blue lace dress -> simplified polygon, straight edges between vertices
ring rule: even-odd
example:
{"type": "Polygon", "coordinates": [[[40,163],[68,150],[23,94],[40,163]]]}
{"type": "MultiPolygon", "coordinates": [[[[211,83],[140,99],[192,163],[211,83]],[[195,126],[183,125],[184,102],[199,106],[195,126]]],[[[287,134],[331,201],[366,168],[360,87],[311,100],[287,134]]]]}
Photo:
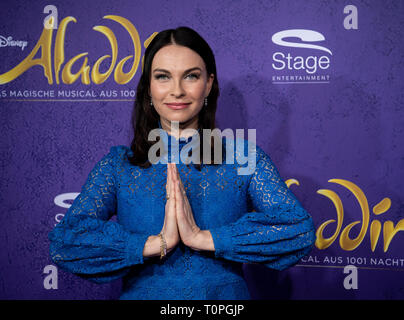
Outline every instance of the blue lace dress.
{"type": "MultiPolygon", "coordinates": [[[[122,278],[123,284],[120,299],[188,299],[251,299],[242,271],[242,263],[258,263],[277,270],[285,269],[295,264],[312,249],[315,239],[314,227],[311,217],[287,187],[270,158],[259,146],[255,146],[254,159],[256,166],[250,174],[240,174],[239,168],[247,166],[237,162],[214,165],[202,165],[200,172],[192,164],[178,163],[177,167],[193,212],[195,220],[200,229],[210,231],[214,242],[215,251],[195,251],[180,242],[162,261],[159,257],[144,257],[142,253],[147,238],[160,232],[164,222],[167,172],[167,164],[157,163],[146,169],[131,165],[127,158],[132,152],[127,146],[114,146],[92,169],[80,193],[61,221],[49,234],[51,259],[62,269],[94,282],[103,283],[122,278]],[[109,219],[116,214],[116,222],[109,219]]],[[[180,151],[191,139],[162,139],[169,152],[167,160],[171,160],[170,149],[177,144],[180,151]]],[[[242,140],[243,149],[248,151],[248,140],[242,140]]]]}

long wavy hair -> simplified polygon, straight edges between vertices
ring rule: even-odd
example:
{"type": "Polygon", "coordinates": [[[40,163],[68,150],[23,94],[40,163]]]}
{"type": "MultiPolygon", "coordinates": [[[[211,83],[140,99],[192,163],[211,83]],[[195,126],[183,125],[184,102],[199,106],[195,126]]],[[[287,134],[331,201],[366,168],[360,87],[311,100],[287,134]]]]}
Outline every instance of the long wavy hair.
{"type": "MultiPolygon", "coordinates": [[[[203,106],[198,115],[198,127],[200,134],[205,129],[216,130],[216,118],[217,100],[219,96],[219,87],[217,78],[216,65],[214,55],[208,43],[195,31],[188,27],[182,26],[175,29],[170,29],[162,31],[155,36],[146,48],[143,63],[143,70],[137,87],[136,98],[131,119],[133,130],[133,139],[131,143],[132,156],[128,158],[131,164],[145,168],[152,166],[148,159],[148,152],[150,147],[159,141],[149,141],[148,136],[150,131],[159,127],[160,116],[152,105],[150,105],[151,99],[149,95],[152,62],[155,55],[160,49],[166,46],[174,44],[187,47],[198,53],[203,60],[205,64],[208,76],[214,73],[214,78],[211,90],[207,98],[207,106],[203,106]]],[[[192,163],[197,170],[201,171],[201,164],[206,164],[202,162],[203,148],[203,140],[201,137],[200,142],[200,154],[199,163],[192,163]]],[[[211,151],[211,160],[210,164],[214,165],[213,156],[214,143],[213,143],[213,136],[210,143],[211,151]]],[[[225,151],[222,145],[222,156],[225,151]]]]}

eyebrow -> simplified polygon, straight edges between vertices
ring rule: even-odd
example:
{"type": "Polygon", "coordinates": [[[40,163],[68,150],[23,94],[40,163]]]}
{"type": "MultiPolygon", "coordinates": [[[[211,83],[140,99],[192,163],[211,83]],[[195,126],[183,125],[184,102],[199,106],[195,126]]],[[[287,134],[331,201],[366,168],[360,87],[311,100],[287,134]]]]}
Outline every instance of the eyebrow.
{"type": "MultiPolygon", "coordinates": [[[[189,69],[188,69],[184,71],[184,74],[194,70],[198,70],[202,71],[202,69],[198,67],[194,67],[189,69]]],[[[169,71],[164,69],[158,68],[152,71],[155,72],[159,72],[170,73],[169,71]]]]}

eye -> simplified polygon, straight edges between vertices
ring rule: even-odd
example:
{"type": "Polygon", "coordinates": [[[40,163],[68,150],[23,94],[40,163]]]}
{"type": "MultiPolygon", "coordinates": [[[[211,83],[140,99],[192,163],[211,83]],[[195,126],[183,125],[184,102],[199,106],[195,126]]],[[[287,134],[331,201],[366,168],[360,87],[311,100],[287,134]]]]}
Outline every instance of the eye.
{"type": "MultiPolygon", "coordinates": [[[[194,79],[198,79],[200,78],[200,74],[196,73],[191,73],[186,76],[186,78],[194,79]]],[[[165,74],[157,74],[156,76],[155,74],[155,79],[159,80],[161,79],[165,80],[163,79],[168,79],[169,77],[165,74]]]]}
{"type": "Polygon", "coordinates": [[[200,75],[197,73],[192,73],[188,75],[187,76],[187,77],[191,76],[191,78],[195,79],[199,79],[200,75]]]}
{"type": "Polygon", "coordinates": [[[159,79],[163,78],[167,78],[167,75],[163,74],[157,74],[159,75],[155,75],[155,79],[159,80],[159,79]]]}

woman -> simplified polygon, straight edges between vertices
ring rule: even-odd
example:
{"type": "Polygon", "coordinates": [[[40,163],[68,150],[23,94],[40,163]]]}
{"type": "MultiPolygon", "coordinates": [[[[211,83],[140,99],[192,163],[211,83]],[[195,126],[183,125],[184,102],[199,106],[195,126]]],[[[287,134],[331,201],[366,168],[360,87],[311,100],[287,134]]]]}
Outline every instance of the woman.
{"type": "MultiPolygon", "coordinates": [[[[256,168],[251,174],[238,174],[241,165],[197,160],[191,165],[174,153],[175,162],[171,153],[175,146],[181,151],[198,140],[199,160],[207,150],[202,139],[196,139],[203,129],[215,129],[216,104],[219,93],[214,55],[206,42],[193,29],[182,27],[173,30],[161,31],[146,48],[142,75],[139,82],[133,116],[134,138],[130,147],[116,146],[95,165],[82,189],[63,219],[49,234],[51,258],[63,269],[100,284],[123,277],[123,289],[120,299],[251,299],[242,272],[242,263],[260,263],[270,268],[281,270],[293,265],[310,251],[315,239],[312,219],[283,181],[270,158],[260,147],[256,146],[256,168]],[[149,161],[152,148],[159,143],[163,146],[158,153],[161,158],[166,157],[170,163],[149,161]],[[164,133],[159,141],[149,141],[149,134],[152,128],[164,133]],[[109,220],[116,213],[118,222],[109,220]]],[[[235,146],[230,139],[222,138],[222,152],[226,145],[235,146]]],[[[210,151],[217,152],[216,144],[210,143],[210,151]]],[[[243,140],[244,148],[249,142],[243,140]]]]}

